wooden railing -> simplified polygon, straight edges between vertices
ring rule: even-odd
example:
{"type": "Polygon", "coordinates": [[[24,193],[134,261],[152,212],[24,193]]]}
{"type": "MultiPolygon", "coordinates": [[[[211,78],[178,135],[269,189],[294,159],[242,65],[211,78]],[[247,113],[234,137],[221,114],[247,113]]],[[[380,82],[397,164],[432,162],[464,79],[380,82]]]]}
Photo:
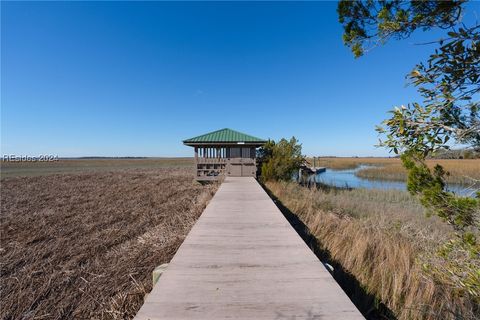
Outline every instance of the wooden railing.
{"type": "Polygon", "coordinates": [[[249,165],[256,165],[256,159],[252,158],[210,158],[198,157],[196,160],[196,168],[195,172],[197,180],[217,180],[225,176],[226,171],[229,170],[229,165],[233,164],[234,165],[244,164],[249,165]]]}
{"type": "Polygon", "coordinates": [[[227,163],[227,158],[208,158],[198,157],[197,160],[197,164],[223,164],[227,163]]]}

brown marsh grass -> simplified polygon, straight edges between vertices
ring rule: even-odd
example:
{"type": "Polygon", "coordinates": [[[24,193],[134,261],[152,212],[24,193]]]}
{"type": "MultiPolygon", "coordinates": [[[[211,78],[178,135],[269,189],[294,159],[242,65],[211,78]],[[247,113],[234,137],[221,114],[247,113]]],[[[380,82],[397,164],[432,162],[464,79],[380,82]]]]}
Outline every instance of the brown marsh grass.
{"type": "MultiPolygon", "coordinates": [[[[320,158],[316,160],[317,166],[322,166],[333,169],[348,169],[355,168],[360,165],[371,165],[376,167],[361,169],[355,174],[362,178],[377,180],[387,180],[406,181],[406,172],[401,163],[400,159],[396,158],[333,158],[320,158]]],[[[472,184],[476,181],[480,180],[480,159],[429,159],[427,162],[432,169],[436,164],[442,165],[449,174],[446,180],[451,183],[458,183],[466,185],[472,184]]]]}
{"type": "Polygon", "coordinates": [[[361,189],[348,191],[344,190],[330,191],[310,190],[293,183],[268,182],[266,186],[289,210],[298,216],[309,229],[321,247],[329,252],[332,258],[357,279],[364,288],[392,310],[398,319],[476,319],[479,315],[474,313],[475,303],[466,297],[457,296],[452,289],[435,281],[423,271],[420,262],[423,254],[434,252],[439,244],[448,239],[452,231],[449,226],[434,217],[428,218],[423,214],[423,210],[419,203],[405,192],[361,189]]]}
{"type": "MultiPolygon", "coordinates": [[[[360,158],[352,157],[323,157],[319,158],[316,158],[316,165],[322,167],[326,167],[332,169],[338,170],[347,169],[352,169],[362,164],[373,165],[385,165],[389,164],[400,163],[400,160],[397,158],[386,158],[364,157],[360,158]]],[[[311,164],[314,161],[310,158],[308,160],[311,164]]]]}
{"type": "MultiPolygon", "coordinates": [[[[454,183],[458,183],[466,185],[473,184],[480,179],[480,159],[442,159],[438,160],[433,159],[426,161],[431,169],[437,164],[440,164],[449,174],[446,178],[447,182],[454,183]]],[[[370,179],[397,180],[402,181],[406,180],[406,171],[399,162],[394,164],[389,164],[376,168],[366,168],[358,171],[357,174],[360,177],[370,179]]]]}
{"type": "Polygon", "coordinates": [[[1,194],[1,226],[0,319],[131,319],[143,302],[144,295],[152,289],[151,271],[158,265],[169,262],[216,189],[215,185],[203,186],[193,181],[190,168],[156,168],[158,169],[117,170],[109,172],[34,176],[2,179],[1,194]]]}
{"type": "Polygon", "coordinates": [[[100,172],[129,169],[149,169],[179,167],[193,167],[193,158],[189,157],[179,158],[79,158],[61,159],[57,161],[43,162],[30,162],[0,161],[1,177],[28,176],[34,176],[51,174],[66,173],[100,172]]]}

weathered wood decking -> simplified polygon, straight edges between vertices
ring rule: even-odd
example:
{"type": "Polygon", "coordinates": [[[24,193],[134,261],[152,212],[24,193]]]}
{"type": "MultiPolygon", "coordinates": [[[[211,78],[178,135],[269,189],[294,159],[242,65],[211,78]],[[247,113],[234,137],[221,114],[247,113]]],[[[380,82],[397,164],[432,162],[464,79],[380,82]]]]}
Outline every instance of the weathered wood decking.
{"type": "Polygon", "coordinates": [[[282,214],[254,178],[235,178],[227,177],[193,228],[137,314],[136,319],[364,319],[360,313],[334,280],[329,273],[289,224],[282,214]]]}

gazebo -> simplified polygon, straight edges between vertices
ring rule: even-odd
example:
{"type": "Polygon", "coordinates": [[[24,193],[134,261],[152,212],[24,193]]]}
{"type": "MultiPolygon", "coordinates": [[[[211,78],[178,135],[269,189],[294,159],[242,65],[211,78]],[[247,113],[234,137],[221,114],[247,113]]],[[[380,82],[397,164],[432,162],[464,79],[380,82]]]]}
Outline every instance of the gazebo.
{"type": "Polygon", "coordinates": [[[195,176],[197,181],[209,181],[218,180],[225,176],[244,177],[256,177],[257,166],[256,157],[256,149],[268,141],[256,137],[226,128],[184,140],[183,143],[188,146],[194,147],[195,159],[195,176]]]}

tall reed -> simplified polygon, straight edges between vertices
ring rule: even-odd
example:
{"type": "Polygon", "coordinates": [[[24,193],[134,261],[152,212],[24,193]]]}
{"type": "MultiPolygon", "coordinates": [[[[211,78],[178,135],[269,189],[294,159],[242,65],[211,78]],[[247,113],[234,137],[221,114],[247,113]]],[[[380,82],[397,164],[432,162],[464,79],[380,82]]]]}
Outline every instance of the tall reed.
{"type": "Polygon", "coordinates": [[[373,190],[332,191],[310,190],[291,183],[269,182],[265,185],[287,208],[299,217],[318,241],[320,246],[329,252],[332,258],[357,279],[368,293],[372,294],[392,310],[398,319],[475,319],[475,304],[467,297],[459,296],[449,287],[435,281],[424,272],[420,263],[423,255],[435,251],[437,246],[448,238],[453,231],[436,217],[426,218],[420,205],[405,192],[373,190]]]}

